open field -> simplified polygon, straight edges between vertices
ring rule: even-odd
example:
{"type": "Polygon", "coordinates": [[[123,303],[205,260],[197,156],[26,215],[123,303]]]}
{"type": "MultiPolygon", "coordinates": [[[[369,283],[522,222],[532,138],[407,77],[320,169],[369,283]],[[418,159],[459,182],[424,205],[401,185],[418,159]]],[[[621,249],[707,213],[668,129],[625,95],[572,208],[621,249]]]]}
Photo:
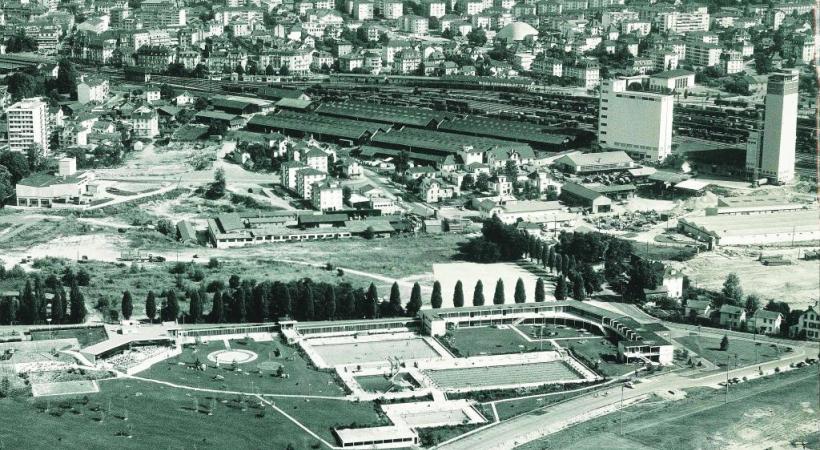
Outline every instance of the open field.
{"type": "Polygon", "coordinates": [[[224,344],[221,340],[184,348],[182,354],[153,366],[147,371],[140,373],[141,377],[158,380],[166,381],[185,386],[259,393],[264,394],[298,394],[324,396],[343,396],[344,392],[331,373],[318,371],[309,367],[307,362],[295,349],[276,342],[255,342],[250,340],[244,343],[235,340],[230,342],[232,349],[252,351],[258,355],[258,359],[250,363],[237,366],[242,371],[233,371],[230,364],[217,367],[215,363],[208,361],[207,356],[214,351],[225,350],[224,344]],[[276,377],[272,371],[259,369],[260,363],[264,369],[269,361],[279,363],[288,378],[276,377]],[[192,367],[196,361],[208,364],[205,371],[196,370],[192,367]],[[277,358],[274,353],[278,347],[282,355],[277,358]]]}
{"type": "Polygon", "coordinates": [[[463,357],[526,352],[526,351],[551,350],[552,346],[547,342],[527,342],[520,334],[509,328],[477,327],[475,328],[463,328],[450,331],[446,336],[439,338],[440,342],[455,352],[459,356],[463,357]]]}
{"type": "MultiPolygon", "coordinates": [[[[517,281],[520,277],[524,281],[527,302],[534,302],[534,294],[537,277],[523,268],[513,263],[506,263],[484,264],[465,262],[433,264],[433,278],[441,283],[443,301],[442,308],[452,307],[453,294],[456,283],[461,279],[463,286],[465,306],[471,306],[475,286],[478,280],[482,280],[485,304],[492,304],[496,283],[499,278],[504,281],[505,301],[509,304],[514,303],[514,292],[517,281]]],[[[555,299],[551,296],[554,291],[552,283],[545,279],[546,300],[555,299]]]]}
{"type": "Polygon", "coordinates": [[[501,402],[496,404],[496,409],[500,420],[505,420],[512,417],[529,412],[536,409],[573,397],[578,394],[566,393],[555,393],[557,394],[541,397],[532,397],[520,399],[501,402]]]}
{"type": "Polygon", "coordinates": [[[620,413],[612,414],[580,424],[518,448],[525,450],[536,450],[569,448],[594,449],[635,449],[664,448],[681,450],[711,448],[789,448],[792,441],[818,442],[818,389],[817,366],[811,366],[804,369],[735,385],[730,390],[728,403],[724,403],[724,391],[705,389],[690,391],[685,399],[669,402],[653,402],[628,408],[620,413]]]}
{"type": "Polygon", "coordinates": [[[703,253],[685,263],[682,269],[696,286],[719,291],[728,274],[734,272],[739,276],[745,294],[756,294],[766,301],[770,298],[789,303],[791,309],[803,309],[816,303],[820,297],[817,287],[820,283],[820,260],[806,261],[797,259],[797,249],[763,250],[764,255],[781,254],[792,261],[792,265],[774,266],[765,266],[755,259],[760,250],[728,251],[726,248],[713,252],[703,253]]]}
{"type": "Polygon", "coordinates": [[[729,348],[725,351],[720,350],[720,339],[694,335],[674,339],[690,350],[720,367],[725,367],[728,361],[731,368],[750,365],[776,359],[786,351],[786,346],[772,347],[773,344],[754,342],[738,339],[729,338],[729,348]]]}
{"type": "Polygon", "coordinates": [[[450,388],[458,389],[463,388],[482,388],[494,386],[537,383],[545,383],[580,379],[579,375],[564,361],[559,360],[554,361],[524,364],[516,364],[500,366],[459,368],[423,371],[425,375],[429,377],[435,384],[445,389],[450,388]]]}
{"type": "Polygon", "coordinates": [[[353,364],[362,364],[370,362],[379,362],[386,361],[390,358],[397,358],[402,361],[419,359],[436,358],[442,356],[420,337],[411,339],[364,342],[358,342],[318,345],[310,345],[329,366],[353,364]]]}

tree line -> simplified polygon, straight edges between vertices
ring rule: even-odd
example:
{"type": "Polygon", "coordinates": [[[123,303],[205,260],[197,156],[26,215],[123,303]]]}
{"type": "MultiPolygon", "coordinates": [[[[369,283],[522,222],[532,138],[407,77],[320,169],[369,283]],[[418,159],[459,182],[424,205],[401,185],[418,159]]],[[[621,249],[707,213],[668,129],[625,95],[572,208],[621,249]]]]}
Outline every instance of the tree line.
{"type": "MultiPolygon", "coordinates": [[[[0,324],[4,325],[21,324],[25,325],[58,324],[80,324],[84,322],[87,314],[85,299],[79,287],[88,285],[90,277],[86,271],[82,270],[76,274],[69,267],[60,278],[52,274],[43,279],[36,274],[26,278],[24,285],[17,297],[7,296],[0,300],[0,324]]],[[[12,275],[3,273],[7,276],[12,275]]]]}

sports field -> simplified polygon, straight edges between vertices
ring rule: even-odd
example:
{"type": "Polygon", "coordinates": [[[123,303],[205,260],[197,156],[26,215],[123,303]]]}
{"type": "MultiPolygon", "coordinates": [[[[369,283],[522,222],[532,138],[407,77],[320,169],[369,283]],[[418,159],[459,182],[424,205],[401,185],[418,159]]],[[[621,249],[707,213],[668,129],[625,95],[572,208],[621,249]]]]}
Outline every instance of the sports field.
{"type": "Polygon", "coordinates": [[[446,390],[451,389],[467,389],[471,388],[478,389],[500,386],[521,385],[539,383],[546,384],[564,381],[578,380],[583,379],[563,361],[551,361],[537,363],[482,367],[459,368],[423,371],[435,384],[446,390]]]}
{"type": "MultiPolygon", "coordinates": [[[[442,285],[443,308],[453,307],[452,302],[455,285],[458,281],[462,281],[464,294],[465,306],[471,306],[476,282],[482,280],[485,304],[492,304],[496,283],[499,278],[504,281],[505,301],[508,305],[514,303],[514,292],[517,281],[520,277],[524,283],[527,302],[534,302],[535,285],[538,278],[530,272],[515,264],[511,263],[480,264],[476,263],[461,262],[457,263],[433,264],[433,277],[442,285]]],[[[553,300],[552,294],[554,290],[549,281],[545,280],[546,300],[553,300]]]]}
{"type": "Polygon", "coordinates": [[[453,330],[439,340],[459,356],[464,357],[483,355],[505,354],[541,350],[552,350],[552,346],[547,341],[537,342],[529,342],[512,328],[477,327],[475,328],[464,328],[453,330]]]}
{"type": "Polygon", "coordinates": [[[99,391],[98,385],[95,381],[85,380],[78,380],[76,381],[70,381],[50,383],[34,383],[31,385],[33,397],[72,395],[95,393],[99,391]]]}
{"type": "Polygon", "coordinates": [[[440,354],[421,338],[407,339],[366,342],[368,341],[335,344],[311,345],[313,349],[325,362],[329,366],[333,366],[388,361],[389,358],[396,358],[403,361],[441,357],[440,354]]]}

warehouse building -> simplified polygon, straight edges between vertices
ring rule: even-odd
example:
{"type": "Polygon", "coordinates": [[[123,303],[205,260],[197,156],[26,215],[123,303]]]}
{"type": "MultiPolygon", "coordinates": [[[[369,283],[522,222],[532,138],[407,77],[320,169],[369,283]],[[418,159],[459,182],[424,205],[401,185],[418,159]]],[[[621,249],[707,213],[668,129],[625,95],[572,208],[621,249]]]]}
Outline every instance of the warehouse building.
{"type": "Polygon", "coordinates": [[[706,215],[739,215],[762,214],[774,213],[786,211],[792,211],[804,209],[808,209],[811,205],[790,202],[788,198],[776,195],[767,195],[763,196],[729,197],[720,197],[716,207],[706,208],[706,215]]]}
{"type": "Polygon", "coordinates": [[[320,115],[381,123],[400,126],[406,126],[422,128],[436,128],[444,118],[442,114],[435,111],[411,107],[369,103],[353,101],[341,103],[324,103],[315,110],[320,115]]]}
{"type": "Polygon", "coordinates": [[[730,214],[715,215],[702,217],[680,218],[678,224],[678,231],[708,243],[712,246],[725,245],[752,245],[812,241],[820,240],[820,223],[817,219],[819,212],[815,209],[810,210],[786,211],[775,214],[757,214],[746,217],[730,214]]]}
{"type": "Polygon", "coordinates": [[[526,122],[518,122],[492,118],[468,116],[464,118],[457,118],[443,122],[438,128],[441,131],[506,140],[528,144],[535,149],[553,152],[558,152],[571,148],[576,139],[573,135],[560,133],[546,127],[526,122]]]}
{"type": "Polygon", "coordinates": [[[291,136],[303,138],[311,136],[319,140],[343,143],[350,145],[364,141],[378,131],[389,129],[387,125],[380,123],[323,116],[316,114],[306,114],[285,111],[272,115],[254,115],[248,123],[247,130],[266,133],[276,132],[291,136]]]}
{"type": "Polygon", "coordinates": [[[362,156],[396,156],[402,152],[407,152],[411,159],[424,163],[443,164],[448,156],[455,156],[467,151],[481,155],[493,150],[505,150],[522,155],[534,155],[532,148],[527,144],[520,143],[504,140],[412,128],[406,128],[377,134],[372,137],[369,147],[362,147],[362,156]]]}
{"type": "Polygon", "coordinates": [[[611,210],[612,200],[605,195],[582,185],[572,182],[568,182],[563,185],[560,197],[562,201],[573,206],[581,206],[588,209],[593,213],[608,212],[611,210]]]}
{"type": "Polygon", "coordinates": [[[562,156],[556,160],[554,164],[562,171],[579,175],[608,172],[631,170],[635,165],[632,159],[623,151],[611,151],[613,152],[589,153],[574,153],[562,156]]]}

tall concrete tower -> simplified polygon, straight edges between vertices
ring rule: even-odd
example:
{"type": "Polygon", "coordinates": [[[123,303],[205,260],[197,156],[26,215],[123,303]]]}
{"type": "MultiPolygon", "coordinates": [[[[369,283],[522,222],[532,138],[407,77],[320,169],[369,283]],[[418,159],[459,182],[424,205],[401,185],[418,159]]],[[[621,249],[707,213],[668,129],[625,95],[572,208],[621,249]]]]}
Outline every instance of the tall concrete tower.
{"type": "Polygon", "coordinates": [[[768,82],[763,123],[763,130],[752,134],[748,142],[746,164],[747,172],[752,176],[759,178],[768,178],[771,182],[780,184],[790,182],[794,179],[796,132],[798,104],[799,71],[793,70],[787,72],[771,74],[768,82]]]}

